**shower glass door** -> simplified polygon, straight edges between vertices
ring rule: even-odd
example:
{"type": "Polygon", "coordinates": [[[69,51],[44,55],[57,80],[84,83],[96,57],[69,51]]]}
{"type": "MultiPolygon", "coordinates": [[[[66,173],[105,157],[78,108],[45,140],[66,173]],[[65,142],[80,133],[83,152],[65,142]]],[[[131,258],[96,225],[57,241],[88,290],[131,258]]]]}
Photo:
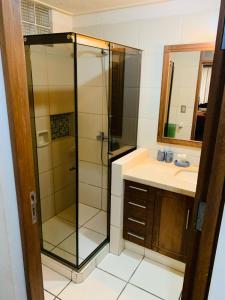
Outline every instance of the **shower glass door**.
{"type": "Polygon", "coordinates": [[[38,185],[37,189],[38,197],[40,200],[42,240],[42,246],[44,250],[49,252],[59,258],[76,265],[77,263],[76,254],[77,250],[76,239],[76,207],[77,203],[76,190],[76,159],[75,134],[76,130],[75,99],[74,84],[75,80],[74,71],[74,43],[56,43],[52,44],[36,45],[26,46],[26,54],[28,70],[28,80],[30,96],[31,117],[33,128],[33,136],[34,156],[36,160],[36,176],[38,185]],[[69,242],[73,239],[73,243],[69,242]]]}
{"type": "Polygon", "coordinates": [[[79,192],[78,221],[79,225],[78,244],[79,265],[87,259],[92,253],[96,251],[107,238],[108,192],[108,133],[108,88],[109,66],[109,49],[108,44],[104,43],[98,48],[77,43],[77,66],[78,128],[78,176],[79,192]]]}

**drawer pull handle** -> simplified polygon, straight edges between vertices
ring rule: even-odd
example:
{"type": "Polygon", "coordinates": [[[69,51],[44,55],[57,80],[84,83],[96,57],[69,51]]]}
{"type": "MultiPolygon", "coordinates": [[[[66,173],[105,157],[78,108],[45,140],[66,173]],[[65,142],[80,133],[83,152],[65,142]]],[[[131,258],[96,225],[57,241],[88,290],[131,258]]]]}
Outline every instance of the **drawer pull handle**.
{"type": "Polygon", "coordinates": [[[128,236],[129,235],[136,238],[144,241],[145,240],[144,237],[139,236],[130,232],[128,232],[128,236]]]}
{"type": "Polygon", "coordinates": [[[142,222],[132,218],[128,218],[128,220],[139,224],[144,226],[147,224],[144,222],[142,222]]]}
{"type": "Polygon", "coordinates": [[[134,189],[139,191],[146,192],[147,194],[148,190],[140,188],[133,186],[129,186],[129,188],[134,189]]]}
{"type": "Polygon", "coordinates": [[[128,204],[141,208],[146,209],[146,206],[140,205],[130,201],[129,200],[128,204]]]}

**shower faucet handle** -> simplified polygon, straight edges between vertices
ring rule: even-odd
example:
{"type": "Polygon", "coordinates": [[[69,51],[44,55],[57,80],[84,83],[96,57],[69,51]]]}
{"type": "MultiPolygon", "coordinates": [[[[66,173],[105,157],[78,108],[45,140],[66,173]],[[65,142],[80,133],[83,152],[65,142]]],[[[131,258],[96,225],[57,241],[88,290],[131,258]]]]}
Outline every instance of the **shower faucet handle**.
{"type": "Polygon", "coordinates": [[[105,133],[101,131],[100,133],[99,131],[99,135],[96,136],[96,139],[99,141],[104,141],[109,139],[107,138],[109,137],[105,136],[105,133]]]}

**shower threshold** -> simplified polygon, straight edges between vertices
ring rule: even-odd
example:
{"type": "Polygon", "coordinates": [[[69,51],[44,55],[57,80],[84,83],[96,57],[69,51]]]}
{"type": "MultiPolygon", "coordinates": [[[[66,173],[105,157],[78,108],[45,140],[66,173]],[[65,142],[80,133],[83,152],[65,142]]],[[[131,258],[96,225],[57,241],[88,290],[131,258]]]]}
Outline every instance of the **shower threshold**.
{"type": "Polygon", "coordinates": [[[82,283],[92,272],[95,268],[105,257],[109,252],[109,244],[106,240],[106,244],[102,246],[101,250],[97,251],[92,257],[83,267],[78,270],[74,268],[68,266],[44,253],[41,254],[41,256],[42,264],[50,268],[60,274],[71,280],[76,283],[82,283]]]}
{"type": "MultiPolygon", "coordinates": [[[[74,246],[76,243],[76,219],[75,214],[76,212],[75,205],[71,205],[45,222],[42,227],[43,245],[43,257],[46,256],[50,259],[56,261],[56,264],[54,262],[50,261],[51,265],[55,265],[57,267],[65,263],[69,268],[66,273],[70,273],[72,270],[78,270],[76,274],[81,274],[83,270],[90,269],[89,262],[92,266],[92,255],[95,259],[107,243],[108,245],[106,228],[107,220],[107,212],[103,210],[81,203],[79,205],[79,250],[79,267],[76,269],[77,258],[76,255],[76,250],[74,246]]],[[[48,259],[43,258],[46,263],[49,263],[48,259]]]]}

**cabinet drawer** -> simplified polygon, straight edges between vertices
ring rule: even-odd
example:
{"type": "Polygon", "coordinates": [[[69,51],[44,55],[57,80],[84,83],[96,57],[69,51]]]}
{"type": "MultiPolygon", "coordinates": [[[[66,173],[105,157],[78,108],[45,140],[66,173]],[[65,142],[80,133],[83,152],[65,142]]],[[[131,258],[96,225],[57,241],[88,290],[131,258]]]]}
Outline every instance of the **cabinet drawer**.
{"type": "Polygon", "coordinates": [[[126,196],[131,199],[135,200],[136,199],[147,201],[148,200],[149,188],[144,185],[129,181],[125,181],[125,196],[126,196]]]}
{"type": "Polygon", "coordinates": [[[136,207],[142,208],[146,208],[148,204],[148,201],[143,199],[138,198],[133,196],[128,196],[126,193],[125,198],[125,202],[126,202],[125,204],[129,202],[130,202],[135,206],[136,204],[136,207]]]}
{"type": "Polygon", "coordinates": [[[125,224],[124,224],[126,231],[130,231],[140,235],[143,236],[145,236],[147,223],[146,221],[140,220],[136,218],[132,217],[127,217],[126,221],[125,219],[125,224]]]}
{"type": "Polygon", "coordinates": [[[136,244],[143,246],[145,246],[145,235],[140,234],[135,231],[129,230],[125,231],[124,229],[124,239],[125,239],[136,244]]]}
{"type": "Polygon", "coordinates": [[[147,205],[141,205],[136,203],[131,200],[127,200],[125,201],[124,210],[125,216],[130,217],[132,217],[136,219],[143,220],[145,221],[147,216],[147,205]]]}

